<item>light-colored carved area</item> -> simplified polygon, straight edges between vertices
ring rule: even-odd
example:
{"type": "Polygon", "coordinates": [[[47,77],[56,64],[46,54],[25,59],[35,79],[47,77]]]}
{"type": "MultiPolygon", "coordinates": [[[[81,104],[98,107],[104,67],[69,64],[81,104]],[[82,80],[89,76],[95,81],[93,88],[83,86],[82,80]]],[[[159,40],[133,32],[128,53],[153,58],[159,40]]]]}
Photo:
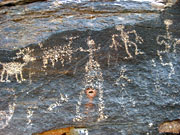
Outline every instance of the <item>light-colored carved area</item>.
{"type": "Polygon", "coordinates": [[[87,44],[89,48],[90,49],[86,50],[82,48],[80,48],[80,51],[84,52],[88,52],[89,54],[89,61],[86,63],[85,70],[86,71],[83,84],[84,84],[84,88],[80,93],[78,102],[76,106],[76,119],[75,117],[74,121],[82,121],[83,118],[82,115],[84,113],[80,112],[80,108],[82,104],[82,100],[84,94],[85,96],[85,90],[89,88],[91,88],[97,90],[99,102],[98,105],[98,112],[99,116],[97,120],[98,121],[100,121],[106,119],[107,117],[104,113],[104,108],[105,108],[103,96],[103,84],[104,78],[103,80],[102,72],[100,66],[98,62],[94,60],[94,52],[99,50],[100,48],[101,47],[96,48],[95,42],[89,37],[87,40],[87,44]]]}
{"type": "Polygon", "coordinates": [[[23,68],[23,67],[27,65],[30,61],[31,62],[35,60],[35,58],[31,56],[31,53],[34,51],[29,49],[29,48],[25,48],[21,50],[17,53],[17,57],[15,58],[21,58],[22,56],[23,60],[23,63],[19,62],[12,62],[4,63],[0,62],[0,63],[3,67],[1,74],[1,79],[0,81],[3,82],[12,82],[9,80],[9,76],[13,76],[14,75],[16,79],[17,82],[20,83],[23,81],[25,81],[25,79],[23,77],[23,72],[22,74],[23,68]],[[5,76],[6,74],[6,78],[5,76]],[[20,75],[20,79],[19,77],[20,75]]]}
{"type": "Polygon", "coordinates": [[[137,34],[135,30],[129,31],[126,32],[125,30],[125,26],[123,25],[120,25],[116,26],[116,29],[121,32],[119,33],[121,34],[113,34],[112,37],[112,45],[111,43],[110,48],[112,48],[116,51],[118,51],[118,48],[124,47],[117,41],[116,42],[116,38],[120,38],[124,44],[125,50],[128,56],[124,58],[127,59],[133,58],[133,56],[130,52],[129,49],[130,47],[134,47],[135,49],[135,53],[134,53],[135,55],[142,54],[144,53],[140,51],[139,50],[137,44],[137,43],[141,44],[143,43],[143,39],[139,36],[137,34]],[[130,38],[130,34],[134,34],[135,38],[135,42],[131,41],[130,38]]]}
{"type": "Polygon", "coordinates": [[[180,40],[177,40],[179,39],[173,37],[171,33],[169,31],[170,24],[171,26],[173,23],[173,21],[168,19],[164,21],[164,23],[166,26],[166,34],[164,35],[158,35],[156,40],[159,45],[164,46],[164,49],[162,50],[157,50],[157,54],[160,60],[162,65],[164,66],[168,66],[170,69],[171,70],[168,76],[170,79],[174,73],[175,75],[175,71],[173,63],[169,60],[164,60],[168,58],[167,57],[165,57],[171,53],[176,53],[176,45],[179,44],[180,44],[180,40]]]}
{"type": "Polygon", "coordinates": [[[27,120],[28,120],[27,124],[27,128],[31,128],[33,124],[32,119],[34,113],[34,109],[35,109],[39,108],[35,105],[30,105],[29,107],[28,105],[27,112],[27,120]]]}
{"type": "Polygon", "coordinates": [[[123,90],[125,89],[126,84],[120,81],[122,81],[123,80],[129,83],[132,81],[126,76],[128,75],[125,75],[125,73],[127,70],[126,71],[126,66],[122,66],[119,74],[120,74],[119,78],[117,79],[115,83],[116,85],[120,85],[123,90]]]}
{"type": "MultiPolygon", "coordinates": [[[[16,103],[14,102],[12,104],[11,102],[8,106],[8,110],[0,110],[0,129],[2,129],[6,128],[9,124],[9,123],[11,120],[14,114],[15,109],[16,105],[16,103]]],[[[17,98],[18,97],[16,97],[14,89],[5,88],[1,88],[1,92],[2,91],[4,90],[10,92],[8,93],[13,93],[12,96],[14,96],[14,100],[15,102],[17,98]]]]}
{"type": "Polygon", "coordinates": [[[70,101],[69,100],[69,99],[67,95],[62,95],[64,94],[60,93],[60,99],[59,99],[54,103],[49,106],[47,110],[49,111],[53,111],[54,108],[62,106],[62,103],[70,101]]]}
{"type": "MultiPolygon", "coordinates": [[[[70,61],[71,63],[72,58],[72,54],[77,50],[73,50],[73,48],[71,46],[73,39],[78,38],[76,37],[72,37],[68,39],[70,40],[68,44],[69,45],[60,46],[56,46],[49,48],[45,48],[43,51],[43,67],[46,68],[47,68],[47,64],[49,63],[49,60],[54,68],[56,62],[60,61],[63,67],[64,65],[65,59],[67,59],[69,63],[70,61]]],[[[41,43],[40,46],[41,47],[42,47],[41,43]]]]}
{"type": "MultiPolygon", "coordinates": [[[[159,77],[160,79],[159,73],[160,72],[156,71],[156,75],[155,82],[153,83],[155,87],[155,90],[156,92],[161,90],[160,82],[159,77]]],[[[152,67],[155,67],[153,68],[157,67],[156,63],[154,59],[151,60],[152,67]]]]}
{"type": "MultiPolygon", "coordinates": [[[[122,66],[120,70],[119,77],[120,78],[116,79],[115,84],[116,86],[120,87],[120,93],[121,97],[120,95],[119,99],[120,97],[123,102],[125,96],[128,96],[129,97],[129,101],[132,103],[133,107],[134,107],[136,103],[134,99],[129,95],[126,88],[128,85],[129,84],[133,81],[127,77],[129,76],[126,75],[127,70],[126,67],[127,66],[122,66]]],[[[122,101],[121,106],[126,115],[128,115],[128,111],[127,113],[126,108],[125,102],[124,104],[122,101]]]]}

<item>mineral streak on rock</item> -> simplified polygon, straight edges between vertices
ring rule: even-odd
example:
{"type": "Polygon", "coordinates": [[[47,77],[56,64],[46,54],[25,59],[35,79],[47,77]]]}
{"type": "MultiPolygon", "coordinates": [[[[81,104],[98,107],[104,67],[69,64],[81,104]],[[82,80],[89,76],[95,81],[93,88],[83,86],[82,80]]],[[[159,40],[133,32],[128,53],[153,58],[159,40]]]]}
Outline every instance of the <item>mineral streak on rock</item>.
{"type": "Polygon", "coordinates": [[[160,124],[159,129],[159,133],[170,133],[179,134],[180,132],[180,119],[176,119],[178,120],[168,121],[164,122],[160,124]]]}
{"type": "Polygon", "coordinates": [[[47,131],[40,133],[36,133],[32,135],[88,135],[88,133],[87,129],[83,128],[68,127],[67,128],[57,129],[47,131]]]}

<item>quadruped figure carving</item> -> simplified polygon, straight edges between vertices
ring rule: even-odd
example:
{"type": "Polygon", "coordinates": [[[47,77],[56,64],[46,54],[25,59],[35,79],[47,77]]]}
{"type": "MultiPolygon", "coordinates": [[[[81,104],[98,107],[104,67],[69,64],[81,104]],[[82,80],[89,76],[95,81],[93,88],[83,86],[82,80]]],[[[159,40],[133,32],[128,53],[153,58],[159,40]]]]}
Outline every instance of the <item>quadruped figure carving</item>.
{"type": "Polygon", "coordinates": [[[50,48],[48,48],[44,49],[43,54],[43,67],[46,68],[47,68],[47,64],[49,63],[49,59],[51,63],[54,68],[56,62],[60,61],[63,67],[64,67],[65,58],[68,58],[69,62],[71,62],[72,56],[72,54],[77,50],[73,50],[73,48],[71,46],[73,39],[75,39],[78,37],[72,37],[68,39],[70,40],[68,44],[68,45],[61,46],[57,46],[50,48]]]}
{"type": "Polygon", "coordinates": [[[15,75],[16,79],[17,82],[20,83],[23,81],[25,81],[25,79],[23,77],[23,72],[22,74],[23,68],[23,67],[29,63],[30,61],[34,61],[36,59],[29,54],[34,50],[32,49],[31,51],[29,48],[25,48],[21,50],[17,53],[17,58],[18,58],[22,57],[24,62],[23,63],[19,62],[12,62],[4,63],[0,62],[0,63],[3,67],[1,75],[1,79],[0,81],[3,82],[12,82],[9,80],[9,76],[11,76],[15,75]],[[6,77],[4,81],[4,76],[6,73],[6,77]],[[18,76],[20,75],[20,80],[18,76]]]}

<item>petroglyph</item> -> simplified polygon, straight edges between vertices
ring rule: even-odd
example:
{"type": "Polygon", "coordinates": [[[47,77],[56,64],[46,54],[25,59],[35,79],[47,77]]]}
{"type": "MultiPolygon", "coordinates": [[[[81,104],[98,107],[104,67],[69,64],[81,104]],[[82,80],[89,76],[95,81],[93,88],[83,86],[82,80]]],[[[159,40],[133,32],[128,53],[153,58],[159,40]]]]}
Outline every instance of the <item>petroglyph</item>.
{"type": "Polygon", "coordinates": [[[110,48],[114,48],[115,51],[118,51],[118,48],[124,47],[117,41],[116,42],[116,38],[120,37],[122,41],[124,44],[125,50],[128,56],[124,58],[126,59],[133,58],[133,57],[129,50],[130,49],[128,48],[133,46],[135,49],[135,55],[142,54],[144,53],[140,51],[139,51],[138,47],[136,43],[142,44],[143,43],[143,39],[139,36],[137,34],[135,30],[129,31],[126,32],[125,30],[125,26],[123,25],[120,25],[116,26],[116,29],[121,32],[119,33],[121,34],[113,34],[112,37],[112,45],[111,43],[110,48]],[[134,34],[135,38],[135,42],[131,41],[130,40],[130,34],[134,34]]]}
{"type": "Polygon", "coordinates": [[[83,119],[82,114],[84,113],[80,112],[80,107],[82,104],[82,100],[84,94],[85,96],[85,90],[88,90],[86,89],[91,88],[97,90],[99,102],[98,105],[98,116],[99,114],[97,121],[99,121],[103,120],[107,118],[108,117],[104,115],[104,109],[105,107],[103,97],[103,84],[104,78],[103,80],[102,72],[100,66],[98,62],[94,60],[94,52],[100,49],[100,47],[96,48],[94,41],[90,39],[90,36],[87,40],[87,44],[89,48],[90,49],[86,50],[81,47],[80,46],[80,51],[84,52],[88,52],[89,54],[89,60],[86,64],[85,69],[86,73],[85,75],[83,85],[84,83],[84,89],[80,92],[79,99],[76,106],[76,118],[72,121],[82,121],[83,119]]]}
{"type": "MultiPolygon", "coordinates": [[[[161,90],[159,78],[160,78],[159,74],[160,73],[156,71],[155,74],[156,74],[156,78],[154,83],[155,89],[156,91],[160,91],[161,90]]],[[[157,66],[154,59],[152,59],[151,63],[152,61],[152,66],[155,67],[157,66]]]]}
{"type": "Polygon", "coordinates": [[[27,124],[27,128],[31,128],[33,124],[32,122],[32,118],[34,113],[34,109],[35,109],[39,108],[35,105],[36,106],[32,105],[30,106],[28,106],[27,113],[27,117],[28,121],[27,124]]]}
{"type": "MultiPolygon", "coordinates": [[[[115,85],[120,86],[121,99],[122,101],[124,100],[128,100],[123,98],[125,97],[123,96],[128,96],[129,98],[129,102],[131,102],[133,107],[135,107],[136,102],[135,101],[128,93],[126,90],[127,85],[133,81],[127,77],[129,76],[126,75],[127,70],[126,67],[127,66],[122,66],[120,71],[119,78],[115,81],[115,85]]],[[[126,106],[124,102],[121,102],[121,106],[123,109],[123,110],[126,114],[127,116],[128,114],[126,110],[126,107],[124,106],[126,106]]]]}
{"type": "Polygon", "coordinates": [[[54,108],[62,106],[62,103],[70,101],[69,100],[69,99],[67,95],[62,95],[64,94],[60,93],[60,100],[57,101],[49,106],[47,110],[50,111],[52,111],[54,108]]]}
{"type": "MultiPolygon", "coordinates": [[[[15,102],[12,103],[8,105],[8,110],[0,110],[0,129],[3,129],[8,126],[10,121],[12,118],[14,114],[15,106],[16,106],[15,102]]],[[[1,88],[1,91],[0,92],[4,90],[14,94],[10,95],[15,97],[14,98],[13,100],[15,101],[17,97],[16,98],[15,91],[13,89],[5,88],[1,88]]]]}
{"type": "Polygon", "coordinates": [[[47,68],[47,64],[49,63],[49,59],[51,63],[54,68],[56,62],[60,61],[63,67],[64,67],[65,58],[66,60],[67,58],[69,63],[70,61],[71,63],[72,55],[76,50],[73,50],[73,48],[71,46],[73,39],[78,38],[76,37],[72,37],[68,39],[70,40],[68,44],[69,45],[60,46],[56,46],[49,48],[44,49],[43,54],[43,67],[46,68],[47,68]]]}
{"type": "Polygon", "coordinates": [[[22,70],[23,72],[23,67],[29,63],[30,61],[34,61],[36,59],[29,54],[34,50],[30,50],[29,48],[25,48],[21,50],[17,53],[17,57],[15,58],[19,58],[22,57],[24,62],[25,63],[17,62],[12,62],[4,63],[0,62],[0,63],[3,67],[1,75],[1,79],[0,81],[3,82],[12,82],[9,80],[9,76],[11,76],[15,75],[16,79],[17,82],[20,83],[23,81],[25,81],[25,79],[23,77],[22,70]],[[4,76],[6,73],[6,77],[4,81],[4,76]],[[18,76],[20,75],[20,80],[18,76]]]}
{"type": "Polygon", "coordinates": [[[157,50],[157,55],[158,55],[162,65],[165,66],[169,66],[171,70],[168,76],[170,79],[172,75],[175,74],[175,70],[173,65],[171,61],[168,61],[164,59],[168,57],[166,56],[171,53],[176,53],[176,45],[179,44],[180,44],[180,40],[176,39],[178,38],[173,38],[172,34],[169,31],[169,26],[173,24],[173,21],[168,19],[164,21],[164,23],[166,26],[166,35],[158,35],[156,41],[157,39],[157,43],[160,45],[164,45],[165,49],[163,50],[157,50]]]}
{"type": "Polygon", "coordinates": [[[120,81],[124,80],[129,83],[132,81],[125,75],[126,70],[126,66],[122,66],[120,71],[120,75],[118,79],[117,79],[115,83],[116,85],[120,85],[123,90],[125,89],[126,84],[120,81]],[[120,82],[121,82],[121,83],[120,84],[120,82]]]}

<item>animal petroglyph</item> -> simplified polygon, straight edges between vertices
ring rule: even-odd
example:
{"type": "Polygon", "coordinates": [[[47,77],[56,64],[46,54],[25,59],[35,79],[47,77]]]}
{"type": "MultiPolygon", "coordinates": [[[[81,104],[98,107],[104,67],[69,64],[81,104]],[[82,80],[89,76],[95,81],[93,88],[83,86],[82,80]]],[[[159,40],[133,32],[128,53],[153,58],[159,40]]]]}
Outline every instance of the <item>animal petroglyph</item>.
{"type": "Polygon", "coordinates": [[[87,50],[82,49],[84,48],[80,48],[80,51],[84,52],[88,52],[89,54],[89,60],[86,64],[85,69],[86,72],[84,80],[84,87],[85,87],[80,93],[78,102],[76,106],[76,119],[75,117],[74,121],[82,121],[83,117],[82,118],[82,113],[80,112],[80,108],[82,104],[82,99],[84,94],[85,96],[85,90],[87,90],[89,88],[97,90],[99,102],[98,105],[98,113],[99,117],[98,117],[97,121],[99,121],[103,120],[107,118],[108,117],[104,115],[104,111],[105,105],[104,107],[103,92],[103,84],[104,78],[103,80],[102,72],[100,66],[98,62],[94,60],[94,52],[100,49],[100,47],[96,48],[95,45],[94,41],[89,38],[88,38],[87,42],[89,49],[87,50]]]}
{"type": "Polygon", "coordinates": [[[166,35],[158,35],[156,41],[157,39],[157,43],[160,45],[164,45],[165,49],[163,50],[157,50],[157,55],[158,55],[162,65],[165,66],[169,66],[171,70],[168,76],[169,76],[170,79],[172,75],[175,74],[174,66],[173,65],[171,61],[165,62],[165,58],[168,54],[172,52],[175,53],[176,53],[176,45],[179,44],[180,44],[180,40],[176,39],[178,38],[173,38],[173,37],[169,31],[169,26],[173,24],[173,21],[168,19],[164,21],[164,23],[166,26],[166,35]]]}
{"type": "Polygon", "coordinates": [[[71,62],[72,56],[72,54],[77,50],[73,50],[72,46],[71,48],[72,40],[78,37],[71,37],[69,42],[68,45],[62,46],[56,46],[52,48],[46,48],[43,52],[44,56],[43,54],[43,67],[46,68],[47,68],[47,65],[49,62],[48,63],[49,59],[51,63],[54,68],[56,62],[60,61],[63,67],[64,65],[65,59],[68,58],[69,62],[71,62]]]}
{"type": "Polygon", "coordinates": [[[135,30],[129,31],[126,32],[125,30],[125,26],[123,25],[119,25],[115,27],[117,28],[116,29],[121,32],[119,33],[121,34],[113,34],[112,37],[112,45],[111,43],[110,48],[114,48],[115,51],[118,51],[118,47],[122,47],[118,41],[116,41],[116,38],[120,37],[122,41],[124,44],[125,50],[128,56],[129,57],[125,57],[125,59],[133,58],[132,54],[130,53],[129,48],[130,47],[134,46],[135,50],[135,55],[142,54],[144,53],[140,51],[139,52],[138,47],[136,43],[142,44],[143,43],[143,39],[139,36],[137,34],[135,30]],[[130,34],[134,34],[135,36],[135,42],[131,41],[130,40],[130,34]]]}
{"type": "MultiPolygon", "coordinates": [[[[10,121],[12,118],[13,117],[16,104],[14,103],[12,103],[8,105],[8,110],[0,110],[0,129],[3,129],[8,126],[10,121]]],[[[15,101],[17,97],[16,98],[15,91],[12,89],[5,89],[5,90],[10,92],[14,94],[11,96],[14,96],[14,101],[15,101]]],[[[3,89],[2,87],[1,90],[3,89]]]]}
{"type": "Polygon", "coordinates": [[[9,80],[9,76],[11,76],[15,75],[16,79],[17,82],[20,83],[23,81],[25,81],[25,79],[23,77],[22,70],[23,72],[23,67],[29,63],[30,61],[34,61],[35,59],[34,57],[30,56],[30,54],[33,50],[28,49],[30,48],[26,48],[21,50],[19,51],[21,52],[17,53],[17,58],[18,58],[22,57],[24,62],[25,63],[17,62],[12,62],[4,63],[0,62],[0,63],[3,67],[1,75],[1,79],[0,81],[3,82],[12,82],[9,80]],[[6,73],[6,77],[4,81],[4,76],[6,73]],[[20,75],[20,80],[18,76],[20,75]]]}

